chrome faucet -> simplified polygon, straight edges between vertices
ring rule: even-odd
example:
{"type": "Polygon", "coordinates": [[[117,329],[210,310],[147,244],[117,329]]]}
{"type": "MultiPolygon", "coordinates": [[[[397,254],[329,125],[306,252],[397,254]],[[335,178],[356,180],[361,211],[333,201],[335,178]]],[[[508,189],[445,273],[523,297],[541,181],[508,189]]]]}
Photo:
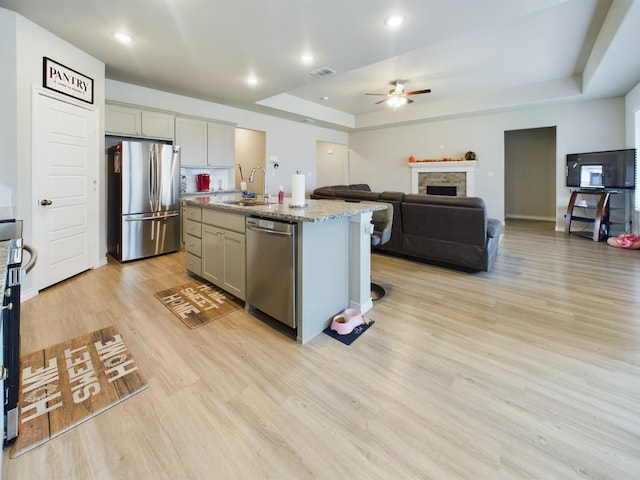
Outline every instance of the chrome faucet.
{"type": "Polygon", "coordinates": [[[263,197],[265,202],[267,202],[270,197],[268,188],[268,184],[267,173],[264,167],[255,166],[251,171],[249,177],[249,183],[253,183],[255,172],[258,170],[262,170],[262,171],[264,175],[264,188],[263,197]]]}

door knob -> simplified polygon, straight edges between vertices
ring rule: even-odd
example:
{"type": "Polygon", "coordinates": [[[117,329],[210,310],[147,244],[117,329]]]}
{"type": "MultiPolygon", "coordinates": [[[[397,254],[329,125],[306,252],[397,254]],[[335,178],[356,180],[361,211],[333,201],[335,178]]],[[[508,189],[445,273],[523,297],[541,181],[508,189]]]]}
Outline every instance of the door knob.
{"type": "Polygon", "coordinates": [[[3,366],[0,366],[0,381],[8,380],[7,379],[9,374],[8,369],[3,366]]]}
{"type": "Polygon", "coordinates": [[[43,206],[47,206],[52,205],[52,201],[47,199],[44,199],[39,203],[43,206]]]}

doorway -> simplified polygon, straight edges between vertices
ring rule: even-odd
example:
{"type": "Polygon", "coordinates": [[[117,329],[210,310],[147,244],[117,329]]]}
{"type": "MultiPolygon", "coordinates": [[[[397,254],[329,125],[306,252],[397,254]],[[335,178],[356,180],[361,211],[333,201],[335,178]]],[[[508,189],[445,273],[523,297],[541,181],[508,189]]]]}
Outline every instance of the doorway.
{"type": "Polygon", "coordinates": [[[253,183],[249,183],[249,176],[252,168],[258,166],[266,169],[266,132],[240,128],[235,128],[235,135],[236,171],[235,180],[235,186],[236,190],[240,190],[242,181],[247,182],[247,187],[249,191],[255,191],[257,195],[262,195],[264,187],[264,175],[260,174],[255,175],[253,183]]]}
{"type": "Polygon", "coordinates": [[[33,95],[34,105],[32,140],[34,196],[34,217],[35,246],[39,255],[35,278],[36,288],[40,290],[94,267],[97,262],[97,226],[98,162],[97,109],[69,103],[36,90],[33,95]]]}
{"type": "Polygon", "coordinates": [[[349,160],[348,149],[346,145],[321,141],[317,141],[316,148],[316,182],[318,187],[345,184],[349,184],[349,160]]]}
{"type": "Polygon", "coordinates": [[[556,222],[556,127],[539,128],[505,131],[504,136],[505,166],[505,219],[524,219],[556,222]]]}

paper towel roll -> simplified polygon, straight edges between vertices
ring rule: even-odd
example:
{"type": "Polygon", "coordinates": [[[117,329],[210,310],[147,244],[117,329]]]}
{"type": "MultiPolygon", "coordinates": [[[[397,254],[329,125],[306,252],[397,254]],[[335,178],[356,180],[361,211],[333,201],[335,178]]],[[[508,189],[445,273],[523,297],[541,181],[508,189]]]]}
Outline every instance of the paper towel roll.
{"type": "Polygon", "coordinates": [[[305,206],[305,174],[293,174],[292,177],[292,195],[291,206],[305,206]]]}

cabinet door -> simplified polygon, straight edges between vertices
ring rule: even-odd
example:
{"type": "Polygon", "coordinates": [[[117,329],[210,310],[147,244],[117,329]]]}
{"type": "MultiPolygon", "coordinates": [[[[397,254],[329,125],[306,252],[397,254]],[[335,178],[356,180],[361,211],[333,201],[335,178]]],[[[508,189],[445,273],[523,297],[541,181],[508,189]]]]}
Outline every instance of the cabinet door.
{"type": "Polygon", "coordinates": [[[219,124],[210,122],[208,125],[208,164],[211,166],[218,166],[235,167],[235,127],[232,125],[219,124]]]}
{"type": "Polygon", "coordinates": [[[221,288],[242,300],[246,299],[245,298],[245,235],[225,230],[222,239],[223,248],[222,277],[222,283],[221,288]]]}
{"type": "Polygon", "coordinates": [[[175,144],[180,147],[181,166],[203,166],[207,165],[207,122],[200,120],[188,118],[177,117],[175,120],[175,144]]]}
{"type": "Polygon", "coordinates": [[[117,105],[111,105],[107,104],[105,110],[105,132],[109,134],[114,134],[140,136],[141,134],[141,110],[117,105]]]}
{"type": "Polygon", "coordinates": [[[202,225],[202,277],[208,280],[214,284],[221,287],[223,286],[222,271],[223,273],[222,263],[224,258],[223,253],[223,247],[224,231],[215,227],[207,225],[202,225]]]}
{"type": "Polygon", "coordinates": [[[161,112],[141,110],[141,121],[142,135],[148,137],[173,140],[174,136],[174,116],[170,114],[161,112]]]}

